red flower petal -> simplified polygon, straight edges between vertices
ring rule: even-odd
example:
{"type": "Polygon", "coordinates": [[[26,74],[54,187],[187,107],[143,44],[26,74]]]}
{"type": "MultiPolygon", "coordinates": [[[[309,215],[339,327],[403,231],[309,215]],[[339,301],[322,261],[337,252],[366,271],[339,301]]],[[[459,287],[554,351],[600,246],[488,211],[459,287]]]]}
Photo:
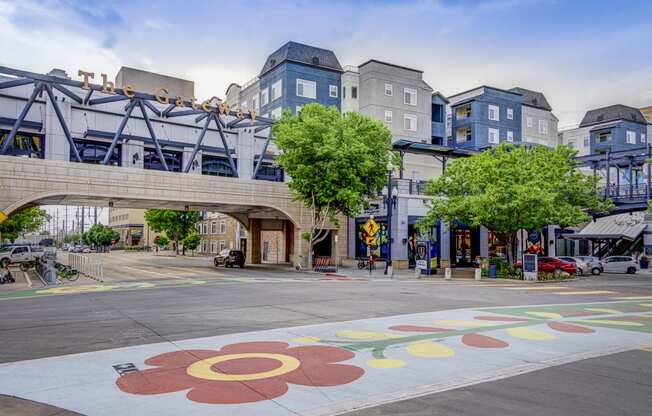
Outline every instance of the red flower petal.
{"type": "Polygon", "coordinates": [[[211,404],[237,404],[262,401],[276,398],[286,393],[288,389],[287,382],[274,378],[242,382],[210,382],[202,383],[187,393],[187,398],[196,402],[211,404]]]}
{"type": "Polygon", "coordinates": [[[494,321],[516,322],[520,322],[529,321],[529,319],[523,318],[496,316],[476,316],[473,318],[477,320],[494,321]]]}
{"type": "Polygon", "coordinates": [[[243,353],[252,353],[256,352],[269,353],[276,353],[280,351],[285,351],[290,344],[283,342],[242,342],[244,343],[239,343],[227,345],[221,348],[220,353],[228,354],[243,353]]]}
{"type": "Polygon", "coordinates": [[[354,381],[361,377],[364,373],[363,369],[352,365],[340,364],[327,364],[319,366],[315,365],[307,367],[303,365],[296,370],[278,377],[290,383],[308,386],[316,386],[320,387],[335,386],[349,383],[354,381]]]}
{"type": "Polygon", "coordinates": [[[330,363],[348,360],[356,356],[353,352],[341,348],[328,346],[301,346],[287,349],[283,353],[294,357],[300,360],[303,366],[308,366],[314,364],[321,365],[326,363],[330,363]]]}
{"type": "Polygon", "coordinates": [[[211,350],[183,350],[162,354],[149,358],[144,363],[151,366],[177,368],[175,367],[187,366],[197,361],[215,356],[220,355],[217,351],[211,350]]]}
{"type": "Polygon", "coordinates": [[[467,334],[462,337],[462,341],[465,345],[473,347],[482,348],[504,348],[509,346],[509,344],[499,339],[479,334],[467,334]]]}
{"type": "Polygon", "coordinates": [[[566,323],[558,322],[551,322],[547,324],[551,328],[558,331],[570,333],[591,333],[595,332],[592,328],[585,327],[566,323]]]}
{"type": "Polygon", "coordinates": [[[185,367],[169,369],[161,368],[147,370],[125,374],[117,379],[116,384],[123,392],[134,394],[140,394],[144,395],[176,392],[193,387],[196,383],[196,379],[187,375],[185,367]]]}
{"type": "Polygon", "coordinates": [[[423,332],[427,333],[436,332],[441,332],[450,331],[452,330],[447,328],[431,327],[427,326],[407,325],[398,325],[389,327],[389,329],[398,331],[407,332],[423,332]]]}

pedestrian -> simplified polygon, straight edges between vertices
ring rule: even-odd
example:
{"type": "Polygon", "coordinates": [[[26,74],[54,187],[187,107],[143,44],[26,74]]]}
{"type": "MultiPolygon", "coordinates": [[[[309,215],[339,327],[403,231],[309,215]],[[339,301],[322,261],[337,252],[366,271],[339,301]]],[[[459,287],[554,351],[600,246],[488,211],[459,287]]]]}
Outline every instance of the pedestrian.
{"type": "Polygon", "coordinates": [[[11,283],[15,283],[15,280],[11,273],[8,262],[0,272],[0,284],[11,283]]]}

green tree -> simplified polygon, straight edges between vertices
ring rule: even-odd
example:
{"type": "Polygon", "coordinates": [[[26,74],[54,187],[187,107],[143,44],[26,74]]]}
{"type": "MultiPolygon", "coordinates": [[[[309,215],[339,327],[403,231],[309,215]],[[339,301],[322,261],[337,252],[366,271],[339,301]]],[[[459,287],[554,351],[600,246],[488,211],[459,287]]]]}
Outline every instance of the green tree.
{"type": "Polygon", "coordinates": [[[49,217],[46,211],[38,207],[30,207],[13,214],[4,222],[0,226],[0,237],[8,240],[14,242],[18,237],[28,233],[37,231],[45,222],[49,220],[49,217]]]}
{"type": "Polygon", "coordinates": [[[193,251],[194,250],[199,246],[200,242],[200,238],[198,234],[196,233],[192,233],[183,239],[182,244],[183,244],[183,248],[186,249],[193,251]]]}
{"type": "MultiPolygon", "coordinates": [[[[177,254],[179,250],[179,241],[182,240],[196,229],[196,225],[199,220],[199,212],[195,211],[178,211],[172,210],[150,209],[145,212],[145,218],[150,228],[156,232],[164,232],[175,241],[177,254]]],[[[185,246],[182,254],[185,255],[185,246]]]]}
{"type": "Polygon", "coordinates": [[[97,247],[106,247],[111,245],[113,241],[119,239],[119,234],[114,230],[109,227],[105,226],[101,224],[95,224],[90,228],[88,232],[84,233],[83,239],[85,244],[89,245],[93,245],[97,247]]]}
{"type": "Polygon", "coordinates": [[[377,198],[379,191],[385,186],[392,139],[390,131],[380,123],[357,113],[342,115],[336,107],[327,108],[318,104],[307,104],[296,117],[287,110],[273,128],[273,140],[281,152],[276,161],[291,178],[289,186],[296,200],[300,201],[311,210],[311,228],[304,238],[309,242],[310,250],[309,263],[311,267],[313,246],[328,236],[327,221],[337,224],[337,215],[354,216],[366,209],[370,200],[377,198]]]}
{"type": "Polygon", "coordinates": [[[450,223],[455,219],[473,227],[484,226],[491,230],[508,248],[508,259],[513,263],[513,250],[518,230],[537,230],[548,224],[556,224],[563,227],[577,225],[590,219],[590,213],[607,212],[612,206],[611,200],[603,201],[597,191],[597,178],[579,171],[574,160],[575,152],[566,146],[560,146],[554,149],[541,146],[529,148],[505,144],[467,158],[459,158],[449,164],[444,175],[428,184],[427,193],[433,197],[428,214],[420,223],[422,227],[433,227],[440,218],[450,223]]]}
{"type": "Polygon", "coordinates": [[[161,249],[165,248],[169,244],[170,240],[167,236],[163,235],[159,236],[157,236],[154,240],[154,244],[158,246],[161,249]]]}

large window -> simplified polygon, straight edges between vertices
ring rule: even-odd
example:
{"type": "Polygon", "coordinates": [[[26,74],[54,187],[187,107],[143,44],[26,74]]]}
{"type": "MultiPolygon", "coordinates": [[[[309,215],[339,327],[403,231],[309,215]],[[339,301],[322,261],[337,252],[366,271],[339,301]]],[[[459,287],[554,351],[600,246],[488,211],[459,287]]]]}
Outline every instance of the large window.
{"type": "Polygon", "coordinates": [[[329,85],[329,96],[332,98],[337,98],[338,96],[338,87],[335,85],[329,85]]]}
{"type": "Polygon", "coordinates": [[[499,129],[489,128],[488,131],[488,142],[492,144],[498,144],[499,142],[499,129]]]}
{"type": "Polygon", "coordinates": [[[417,105],[417,90],[408,88],[404,88],[404,104],[415,106],[417,105]]]}
{"type": "Polygon", "coordinates": [[[514,116],[514,113],[512,108],[507,108],[507,119],[509,120],[513,120],[514,116]]]}
{"type": "MultiPolygon", "coordinates": [[[[258,171],[257,175],[255,179],[279,182],[283,182],[284,178],[284,174],[282,169],[274,165],[270,162],[263,162],[258,171]]],[[[253,162],[257,164],[257,161],[253,162]]]]}
{"type": "Polygon", "coordinates": [[[410,131],[417,131],[417,117],[414,115],[409,114],[405,114],[404,117],[404,129],[410,131]]]}
{"type": "Polygon", "coordinates": [[[277,120],[281,118],[282,114],[282,107],[279,106],[271,111],[270,113],[273,120],[277,120]]]}
{"type": "MultiPolygon", "coordinates": [[[[94,164],[101,164],[103,161],[110,147],[110,143],[106,142],[100,142],[74,139],[74,142],[83,163],[94,164]]],[[[117,166],[121,166],[121,146],[116,144],[108,163],[110,165],[117,166]]],[[[70,161],[76,161],[75,156],[71,150],[70,161]]]]}
{"type": "Polygon", "coordinates": [[[507,141],[509,142],[513,142],[514,140],[514,138],[513,131],[509,130],[507,132],[507,141]]]}
{"type": "MultiPolygon", "coordinates": [[[[14,141],[8,150],[8,154],[16,156],[22,156],[32,158],[44,158],[44,146],[43,148],[44,141],[42,136],[34,134],[26,134],[20,133],[15,136],[14,141]]],[[[9,131],[0,131],[0,147],[9,136],[9,131]]]]}
{"type": "Polygon", "coordinates": [[[281,97],[282,95],[282,80],[279,80],[272,84],[271,89],[271,101],[273,101],[281,97]]]}
{"type": "Polygon", "coordinates": [[[636,133],[637,132],[628,130],[627,132],[626,130],[626,142],[629,144],[636,144],[636,133]]]}
{"type": "Polygon", "coordinates": [[[261,90],[260,95],[260,105],[261,107],[266,105],[269,101],[269,92],[268,88],[264,88],[266,89],[261,90]]]}
{"type": "Polygon", "coordinates": [[[296,95],[300,97],[316,99],[316,82],[300,79],[296,79],[296,95]]]}
{"type": "Polygon", "coordinates": [[[540,134],[548,134],[548,124],[547,120],[539,120],[538,130],[540,134]]]}
{"type": "Polygon", "coordinates": [[[231,177],[235,175],[233,175],[233,171],[230,165],[228,158],[208,155],[202,155],[202,174],[206,175],[231,177]]]}
{"type": "MultiPolygon", "coordinates": [[[[163,171],[165,170],[159,158],[155,149],[151,148],[145,148],[144,153],[144,169],[159,170],[163,171]]],[[[167,150],[163,150],[162,152],[169,170],[173,172],[180,172],[182,164],[182,152],[179,152],[167,150]]]]}
{"type": "Polygon", "coordinates": [[[393,96],[393,85],[391,84],[386,83],[384,86],[384,91],[386,96],[393,96]]]}
{"type": "Polygon", "coordinates": [[[391,124],[393,120],[393,114],[391,110],[384,110],[384,121],[389,124],[391,124]]]}
{"type": "Polygon", "coordinates": [[[351,98],[353,99],[357,99],[357,93],[358,91],[356,86],[352,86],[351,89],[351,98]]]}
{"type": "Polygon", "coordinates": [[[493,105],[489,104],[491,105],[488,105],[488,119],[494,121],[499,121],[500,117],[499,116],[499,106],[493,105]]]}

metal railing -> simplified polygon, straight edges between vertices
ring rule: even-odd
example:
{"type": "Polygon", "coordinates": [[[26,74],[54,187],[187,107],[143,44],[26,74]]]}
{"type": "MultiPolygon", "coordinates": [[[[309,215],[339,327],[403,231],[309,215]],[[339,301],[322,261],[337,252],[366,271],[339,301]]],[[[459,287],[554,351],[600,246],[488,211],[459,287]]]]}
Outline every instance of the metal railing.
{"type": "Polygon", "coordinates": [[[599,194],[612,199],[615,201],[630,200],[642,200],[647,199],[648,193],[646,184],[630,185],[627,184],[618,186],[613,185],[608,187],[603,186],[598,189],[599,194]]]}
{"type": "Polygon", "coordinates": [[[68,253],[68,265],[76,270],[80,273],[88,277],[99,281],[103,281],[103,266],[102,262],[92,258],[78,254],[72,253],[68,253]]]}

